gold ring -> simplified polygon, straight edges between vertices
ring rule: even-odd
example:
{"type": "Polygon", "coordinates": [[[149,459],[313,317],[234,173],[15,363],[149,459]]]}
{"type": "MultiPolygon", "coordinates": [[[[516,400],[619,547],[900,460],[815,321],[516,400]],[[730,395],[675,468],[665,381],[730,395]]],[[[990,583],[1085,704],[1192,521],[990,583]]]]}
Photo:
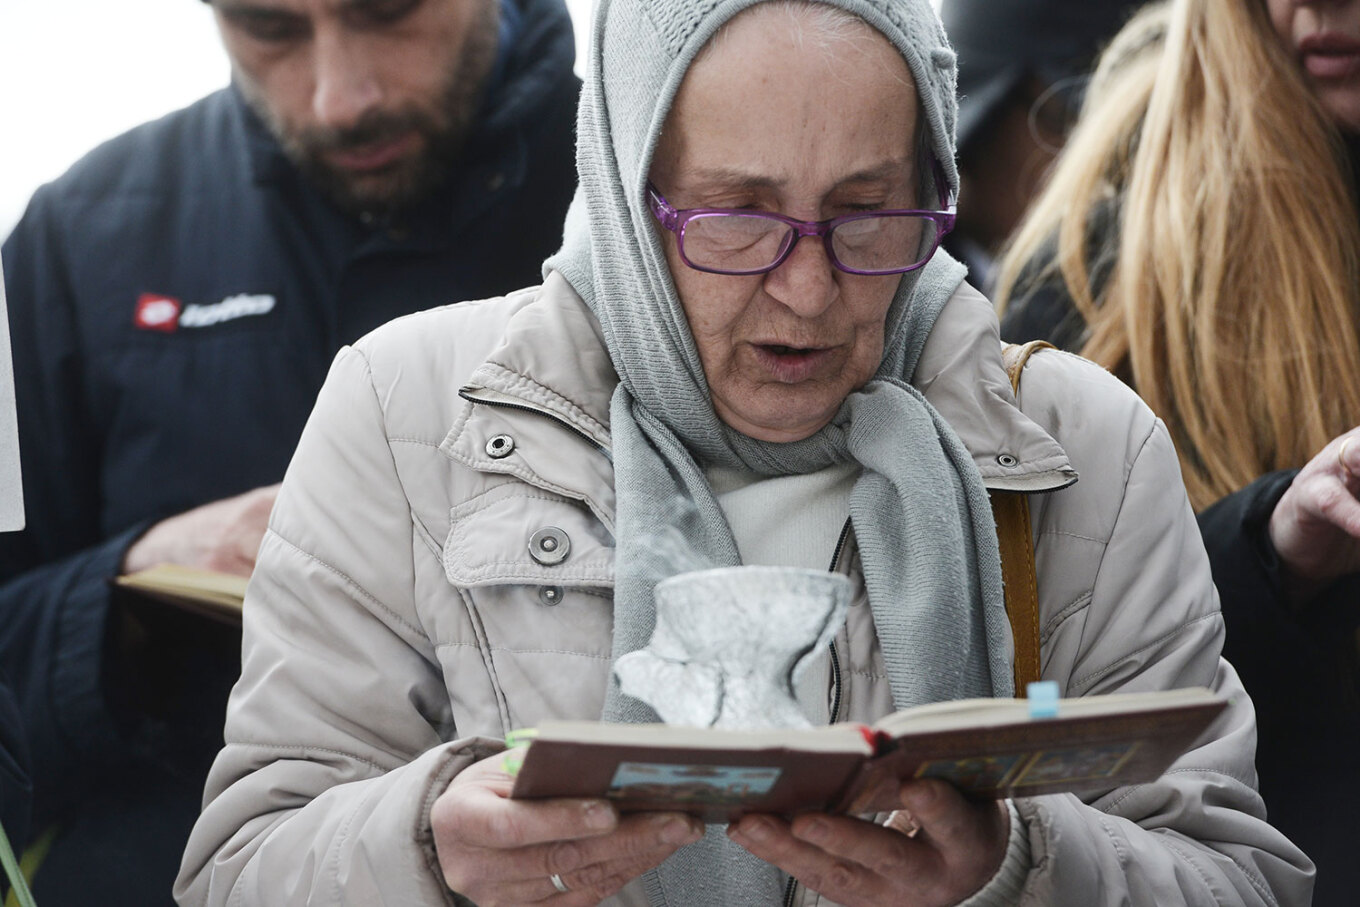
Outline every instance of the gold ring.
{"type": "Polygon", "coordinates": [[[891,828],[910,838],[914,838],[922,828],[919,822],[907,809],[899,809],[892,812],[885,824],[886,827],[891,828]]]}
{"type": "Polygon", "coordinates": [[[570,890],[559,874],[555,873],[550,875],[549,879],[554,888],[560,893],[568,893],[570,890]]]}
{"type": "Polygon", "coordinates": [[[1345,459],[1346,450],[1350,443],[1356,439],[1353,435],[1344,439],[1338,449],[1337,456],[1338,462],[1342,470],[1345,474],[1347,478],[1353,478],[1356,476],[1347,465],[1345,459]]]}

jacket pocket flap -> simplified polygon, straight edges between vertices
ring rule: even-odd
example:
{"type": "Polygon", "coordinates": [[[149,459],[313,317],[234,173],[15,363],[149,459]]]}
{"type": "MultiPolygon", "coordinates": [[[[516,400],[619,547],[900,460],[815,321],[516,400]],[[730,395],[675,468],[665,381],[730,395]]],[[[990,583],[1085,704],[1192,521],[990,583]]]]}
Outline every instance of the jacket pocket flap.
{"type": "Polygon", "coordinates": [[[473,587],[510,583],[515,584],[588,586],[610,588],[613,584],[615,551],[611,535],[583,504],[521,483],[509,481],[450,509],[450,532],[444,546],[443,561],[447,579],[456,586],[473,587]]]}

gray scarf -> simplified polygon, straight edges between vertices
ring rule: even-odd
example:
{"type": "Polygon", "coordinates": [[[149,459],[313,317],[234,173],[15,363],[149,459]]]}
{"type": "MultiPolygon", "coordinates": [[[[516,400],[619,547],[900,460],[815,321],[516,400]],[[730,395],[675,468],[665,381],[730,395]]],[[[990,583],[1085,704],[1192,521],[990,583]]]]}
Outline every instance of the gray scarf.
{"type": "MultiPolygon", "coordinates": [[[[740,564],[734,539],[699,464],[743,467],[761,475],[805,473],[839,462],[858,462],[862,471],[850,497],[851,518],[895,704],[901,707],[972,696],[1012,695],[997,536],[981,475],[953,430],[909,382],[934,321],[964,277],[964,269],[941,251],[924,269],[905,276],[888,313],[883,361],[874,379],[847,398],[833,422],[805,441],[783,444],[756,441],[727,428],[713,411],[704,374],[643,193],[657,136],[690,61],[722,24],[757,0],[599,0],[578,121],[579,192],[568,216],[564,249],[544,266],[564,274],[598,319],[620,383],[610,409],[617,506],[613,657],[645,647],[654,626],[654,584],[677,571],[740,564]]],[[[928,0],[823,0],[863,17],[900,49],[915,79],[932,149],[951,188],[958,184],[953,162],[954,59],[928,0]]],[[[777,903],[784,879],[712,829],[704,840],[681,851],[646,880],[653,904],[777,903]]],[[[603,718],[626,722],[656,721],[655,713],[610,685],[603,718]]]]}

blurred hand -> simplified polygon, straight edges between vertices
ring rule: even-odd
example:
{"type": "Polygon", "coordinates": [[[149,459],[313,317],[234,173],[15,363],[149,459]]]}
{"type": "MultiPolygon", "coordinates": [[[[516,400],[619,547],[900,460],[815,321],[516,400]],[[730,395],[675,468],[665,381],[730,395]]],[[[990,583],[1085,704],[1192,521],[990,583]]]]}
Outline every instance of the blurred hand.
{"type": "Polygon", "coordinates": [[[998,870],[1006,853],[1010,821],[1005,801],[971,801],[943,780],[922,780],[902,783],[897,794],[901,808],[882,826],[855,818],[816,813],[798,816],[790,822],[768,815],[748,815],[729,827],[729,836],[756,856],[783,869],[812,891],[847,907],[882,907],[885,903],[907,907],[943,907],[956,904],[982,888],[998,870]]]}
{"type": "Polygon", "coordinates": [[[1270,539],[1288,576],[1291,597],[1297,605],[1305,602],[1334,579],[1360,570],[1360,476],[1360,427],[1335,439],[1320,451],[1299,473],[1273,511],[1269,525],[1270,539]]]}
{"type": "Polygon", "coordinates": [[[130,573],[164,563],[176,564],[247,576],[251,574],[279,487],[275,484],[200,506],[156,524],[131,546],[123,561],[123,573],[130,573]]]}
{"type": "Polygon", "coordinates": [[[564,907],[595,904],[618,892],[631,880],[662,862],[680,847],[703,837],[703,823],[679,813],[647,813],[621,817],[605,799],[509,800],[513,779],[502,770],[503,753],[474,764],[457,775],[433,806],[430,815],[439,862],[448,887],[483,907],[544,901],[564,907]],[[569,890],[561,894],[550,879],[555,873],[569,890]]]}

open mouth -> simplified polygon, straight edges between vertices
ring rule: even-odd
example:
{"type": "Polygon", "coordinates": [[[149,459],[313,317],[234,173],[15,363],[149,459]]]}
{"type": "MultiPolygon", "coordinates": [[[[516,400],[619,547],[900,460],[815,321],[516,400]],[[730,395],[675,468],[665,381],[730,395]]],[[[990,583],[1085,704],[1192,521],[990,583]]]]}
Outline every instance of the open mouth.
{"type": "Polygon", "coordinates": [[[788,383],[796,383],[814,376],[831,354],[829,348],[813,347],[800,347],[778,344],[758,344],[754,347],[761,362],[777,381],[788,383]]]}

